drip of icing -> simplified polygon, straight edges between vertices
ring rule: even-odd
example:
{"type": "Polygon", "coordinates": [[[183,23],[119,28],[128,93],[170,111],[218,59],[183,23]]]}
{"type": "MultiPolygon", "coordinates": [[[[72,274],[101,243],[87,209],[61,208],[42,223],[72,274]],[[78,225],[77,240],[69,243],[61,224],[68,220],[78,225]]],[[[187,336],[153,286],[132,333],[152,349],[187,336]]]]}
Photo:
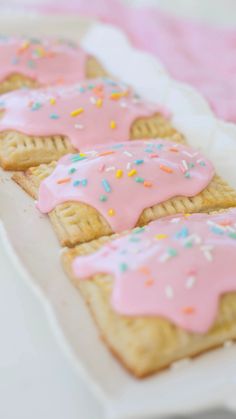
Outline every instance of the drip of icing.
{"type": "Polygon", "coordinates": [[[73,271],[77,278],[84,279],[91,277],[99,273],[112,274],[114,281],[111,302],[114,310],[123,315],[134,316],[160,316],[165,318],[184,329],[196,333],[206,333],[213,324],[217,315],[219,299],[223,294],[236,291],[236,208],[227,212],[215,215],[195,214],[187,217],[182,215],[169,217],[153,222],[144,228],[135,229],[129,234],[107,244],[100,250],[90,255],[78,257],[73,261],[73,271]]]}
{"type": "Polygon", "coordinates": [[[51,175],[41,182],[37,206],[43,214],[49,212],[59,204],[68,201],[76,201],[85,203],[97,209],[109,223],[114,231],[119,232],[134,227],[144,209],[177,196],[183,196],[192,197],[201,192],[210,182],[214,174],[213,165],[198,152],[188,147],[165,140],[156,140],[146,141],[140,140],[106,146],[99,146],[94,150],[78,154],[65,156],[58,162],[57,166],[51,175]]]}
{"type": "Polygon", "coordinates": [[[12,74],[21,74],[38,81],[41,85],[68,83],[74,83],[86,77],[86,67],[87,55],[84,50],[69,41],[59,40],[24,38],[16,38],[0,37],[0,55],[1,59],[0,74],[0,82],[12,74]]]}
{"type": "Polygon", "coordinates": [[[156,113],[161,112],[167,117],[169,116],[165,111],[156,105],[141,100],[127,85],[105,78],[85,81],[80,84],[63,87],[54,87],[46,89],[28,90],[17,91],[3,95],[1,99],[0,108],[5,110],[1,120],[0,131],[9,130],[15,130],[30,135],[46,136],[51,135],[63,135],[69,137],[74,147],[78,149],[82,147],[93,146],[97,144],[115,141],[123,141],[130,138],[130,127],[137,118],[152,116],[156,113]]]}

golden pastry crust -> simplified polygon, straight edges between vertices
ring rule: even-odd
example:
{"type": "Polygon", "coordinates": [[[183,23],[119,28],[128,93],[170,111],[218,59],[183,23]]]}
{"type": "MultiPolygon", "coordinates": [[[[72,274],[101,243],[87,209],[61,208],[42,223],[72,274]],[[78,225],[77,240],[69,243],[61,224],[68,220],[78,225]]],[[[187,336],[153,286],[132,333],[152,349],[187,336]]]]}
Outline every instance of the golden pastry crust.
{"type": "MultiPolygon", "coordinates": [[[[111,235],[113,232],[111,227],[103,216],[94,208],[84,203],[68,201],[59,205],[52,211],[49,214],[50,219],[62,246],[72,247],[78,244],[94,240],[102,236],[111,235]]],[[[231,207],[236,206],[236,191],[218,176],[215,176],[208,186],[199,194],[192,198],[182,197],[178,197],[168,200],[163,203],[155,205],[143,211],[137,223],[137,226],[142,226],[147,224],[152,221],[165,216],[181,213],[209,212],[231,207]]],[[[35,199],[37,199],[38,188],[42,180],[49,176],[56,164],[55,162],[49,165],[42,165],[38,167],[29,169],[25,172],[16,172],[13,176],[13,180],[17,183],[30,195],[35,199]]]]}
{"type": "Polygon", "coordinates": [[[221,345],[228,340],[236,339],[236,293],[229,293],[221,298],[217,319],[208,333],[204,335],[189,333],[165,319],[160,317],[133,317],[121,316],[114,311],[110,303],[110,298],[114,278],[110,275],[100,274],[86,280],[75,278],[72,271],[72,263],[75,257],[91,253],[97,250],[111,238],[104,237],[98,240],[78,246],[65,252],[62,257],[64,268],[74,285],[78,288],[89,307],[103,339],[111,351],[130,372],[139,378],[147,376],[167,367],[174,362],[185,358],[193,357],[221,345]]]}
{"type": "MultiPolygon", "coordinates": [[[[68,137],[57,135],[44,137],[34,136],[28,136],[24,134],[13,131],[0,132],[0,165],[6,170],[25,170],[30,167],[37,166],[43,163],[49,163],[55,160],[57,160],[64,155],[70,153],[75,153],[77,150],[72,146],[68,137]]],[[[176,142],[184,143],[185,141],[183,136],[174,129],[170,122],[170,121],[160,114],[157,114],[149,118],[141,118],[136,120],[132,125],[130,135],[132,139],[149,138],[153,138],[157,137],[162,138],[168,138],[176,142]]]]}
{"type": "MultiPolygon", "coordinates": [[[[16,74],[11,74],[0,83],[0,94],[3,94],[12,91],[16,90],[23,87],[33,88],[37,88],[42,87],[37,81],[26,76],[22,74],[14,73],[16,74]]],[[[89,56],[87,61],[86,68],[86,77],[89,78],[103,77],[108,75],[105,70],[95,57],[89,56]]]]}

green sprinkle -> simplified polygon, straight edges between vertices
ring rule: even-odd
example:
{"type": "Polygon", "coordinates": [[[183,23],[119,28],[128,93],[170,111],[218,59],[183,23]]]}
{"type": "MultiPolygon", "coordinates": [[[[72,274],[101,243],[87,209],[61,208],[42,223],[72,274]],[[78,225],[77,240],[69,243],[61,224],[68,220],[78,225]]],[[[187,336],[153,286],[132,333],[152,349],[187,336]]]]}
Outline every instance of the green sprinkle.
{"type": "Polygon", "coordinates": [[[83,156],[79,155],[81,154],[75,154],[77,155],[73,155],[71,158],[71,161],[74,162],[80,161],[86,159],[86,156],[81,155],[83,156]]]}
{"type": "Polygon", "coordinates": [[[187,171],[184,175],[186,178],[191,178],[190,172],[187,171]]]}
{"type": "Polygon", "coordinates": [[[126,272],[128,268],[128,265],[125,263],[121,263],[120,266],[120,271],[122,272],[126,272]]]}
{"type": "Polygon", "coordinates": [[[132,234],[139,234],[145,231],[145,227],[138,227],[134,229],[132,234]]]}
{"type": "Polygon", "coordinates": [[[60,118],[58,114],[53,113],[53,114],[50,115],[50,118],[54,120],[56,120],[60,118]]]}
{"type": "Polygon", "coordinates": [[[186,248],[192,248],[193,246],[193,242],[191,241],[189,241],[185,243],[184,246],[186,248]]]}
{"type": "Polygon", "coordinates": [[[99,199],[100,199],[101,202],[106,202],[108,198],[107,197],[106,195],[101,195],[99,199]]]}
{"type": "Polygon", "coordinates": [[[177,256],[177,252],[176,249],[172,248],[169,248],[167,251],[169,256],[173,257],[176,256],[177,256]]]}
{"type": "Polygon", "coordinates": [[[140,240],[141,239],[137,236],[131,236],[129,240],[131,242],[139,242],[140,240]]]}
{"type": "Polygon", "coordinates": [[[27,64],[29,68],[35,68],[36,66],[35,62],[33,60],[29,60],[27,64]]]}
{"type": "Polygon", "coordinates": [[[188,167],[191,168],[193,168],[195,166],[193,162],[189,162],[191,163],[188,163],[188,167]]]}
{"type": "Polygon", "coordinates": [[[199,164],[203,167],[206,166],[206,163],[203,161],[202,160],[199,164]]]}
{"type": "Polygon", "coordinates": [[[229,235],[230,238],[235,239],[236,239],[236,232],[230,232],[229,235]]]}
{"type": "Polygon", "coordinates": [[[88,180],[86,179],[82,179],[81,182],[82,186],[86,187],[88,183],[88,180]]]}
{"type": "Polygon", "coordinates": [[[136,177],[135,181],[138,183],[144,183],[145,179],[141,177],[136,177]]]}
{"type": "Polygon", "coordinates": [[[69,169],[68,174],[72,174],[76,172],[76,168],[73,167],[69,169]]]}
{"type": "Polygon", "coordinates": [[[35,102],[35,104],[34,102],[31,108],[32,111],[39,110],[42,106],[43,105],[39,102],[35,102]]]}

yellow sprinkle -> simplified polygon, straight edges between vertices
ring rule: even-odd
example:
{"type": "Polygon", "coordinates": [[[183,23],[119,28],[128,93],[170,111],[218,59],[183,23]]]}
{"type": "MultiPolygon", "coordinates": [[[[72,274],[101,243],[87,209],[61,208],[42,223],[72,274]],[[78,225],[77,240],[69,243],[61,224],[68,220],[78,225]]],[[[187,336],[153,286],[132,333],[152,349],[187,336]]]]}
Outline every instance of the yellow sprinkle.
{"type": "Polygon", "coordinates": [[[134,176],[137,172],[135,169],[133,169],[129,172],[128,173],[129,178],[130,177],[134,176]]]}
{"type": "Polygon", "coordinates": [[[157,240],[161,240],[167,238],[167,235],[165,234],[159,234],[155,235],[155,237],[157,240]]]}
{"type": "Polygon", "coordinates": [[[120,169],[119,168],[116,172],[116,178],[121,178],[123,175],[123,171],[120,169]]]}
{"type": "Polygon", "coordinates": [[[74,109],[76,110],[72,111],[70,115],[73,117],[77,116],[84,112],[84,109],[82,108],[77,108],[79,109],[74,109]]]}
{"type": "Polygon", "coordinates": [[[108,215],[110,216],[114,216],[115,214],[115,210],[111,208],[111,209],[108,210],[108,215]]]}
{"type": "Polygon", "coordinates": [[[113,120],[111,121],[110,122],[110,127],[111,129],[115,129],[116,127],[117,126],[115,121],[113,120]]]}
{"type": "Polygon", "coordinates": [[[183,214],[185,218],[187,218],[191,216],[192,215],[188,213],[184,213],[186,214],[183,214]]]}
{"type": "Polygon", "coordinates": [[[100,108],[102,107],[103,103],[102,99],[100,97],[98,100],[97,98],[96,105],[99,109],[100,108]]]}
{"type": "Polygon", "coordinates": [[[53,105],[56,103],[56,99],[54,98],[50,98],[50,104],[53,105]]]}

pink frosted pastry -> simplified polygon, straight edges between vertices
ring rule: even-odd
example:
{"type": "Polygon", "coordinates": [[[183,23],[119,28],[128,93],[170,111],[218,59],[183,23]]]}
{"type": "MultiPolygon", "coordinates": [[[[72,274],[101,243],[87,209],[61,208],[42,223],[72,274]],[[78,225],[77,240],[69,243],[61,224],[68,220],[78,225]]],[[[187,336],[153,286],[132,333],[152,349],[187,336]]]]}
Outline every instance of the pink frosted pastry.
{"type": "Polygon", "coordinates": [[[182,358],[194,356],[222,344],[227,340],[236,339],[236,208],[226,212],[213,215],[201,214],[171,216],[151,223],[146,227],[138,228],[127,234],[112,240],[106,238],[72,249],[63,255],[65,269],[88,303],[98,326],[107,345],[122,363],[139,378],[155,372],[182,358]]]}
{"type": "Polygon", "coordinates": [[[99,76],[101,72],[96,72],[96,64],[99,71],[99,66],[94,59],[89,63],[90,59],[84,50],[74,43],[64,40],[42,39],[30,38],[0,37],[0,93],[26,85],[33,86],[74,83],[89,76],[99,76]],[[94,72],[91,71],[94,66],[94,72]]]}
{"type": "Polygon", "coordinates": [[[146,101],[137,96],[132,88],[122,83],[106,78],[97,78],[66,86],[44,88],[35,90],[23,90],[6,94],[1,97],[0,104],[0,162],[4,168],[20,170],[42,163],[48,163],[54,160],[58,160],[62,155],[87,147],[93,147],[97,144],[123,141],[130,139],[164,137],[173,138],[177,141],[183,142],[183,138],[171,125],[168,112],[157,105],[146,101]],[[11,153],[14,147],[15,152],[11,153]]]}
{"type": "Polygon", "coordinates": [[[98,273],[106,273],[114,276],[114,282],[111,302],[114,309],[120,314],[132,316],[159,316],[164,317],[180,327],[191,332],[206,333],[215,321],[220,297],[226,293],[236,291],[236,208],[227,213],[214,215],[196,214],[187,217],[180,215],[166,218],[153,222],[148,226],[137,229],[125,236],[105,245],[101,250],[88,256],[75,259],[73,266],[75,276],[81,278],[91,277],[98,273]]]}
{"type": "Polygon", "coordinates": [[[40,184],[37,207],[44,213],[51,212],[55,207],[64,202],[73,201],[86,204],[94,208],[107,220],[113,231],[118,232],[132,228],[136,225],[141,214],[146,209],[178,196],[192,197],[200,193],[212,180],[214,173],[214,169],[211,163],[198,152],[179,144],[174,144],[168,141],[157,140],[152,142],[136,141],[98,147],[92,150],[79,154],[65,156],[58,163],[54,171],[40,184]]]}

